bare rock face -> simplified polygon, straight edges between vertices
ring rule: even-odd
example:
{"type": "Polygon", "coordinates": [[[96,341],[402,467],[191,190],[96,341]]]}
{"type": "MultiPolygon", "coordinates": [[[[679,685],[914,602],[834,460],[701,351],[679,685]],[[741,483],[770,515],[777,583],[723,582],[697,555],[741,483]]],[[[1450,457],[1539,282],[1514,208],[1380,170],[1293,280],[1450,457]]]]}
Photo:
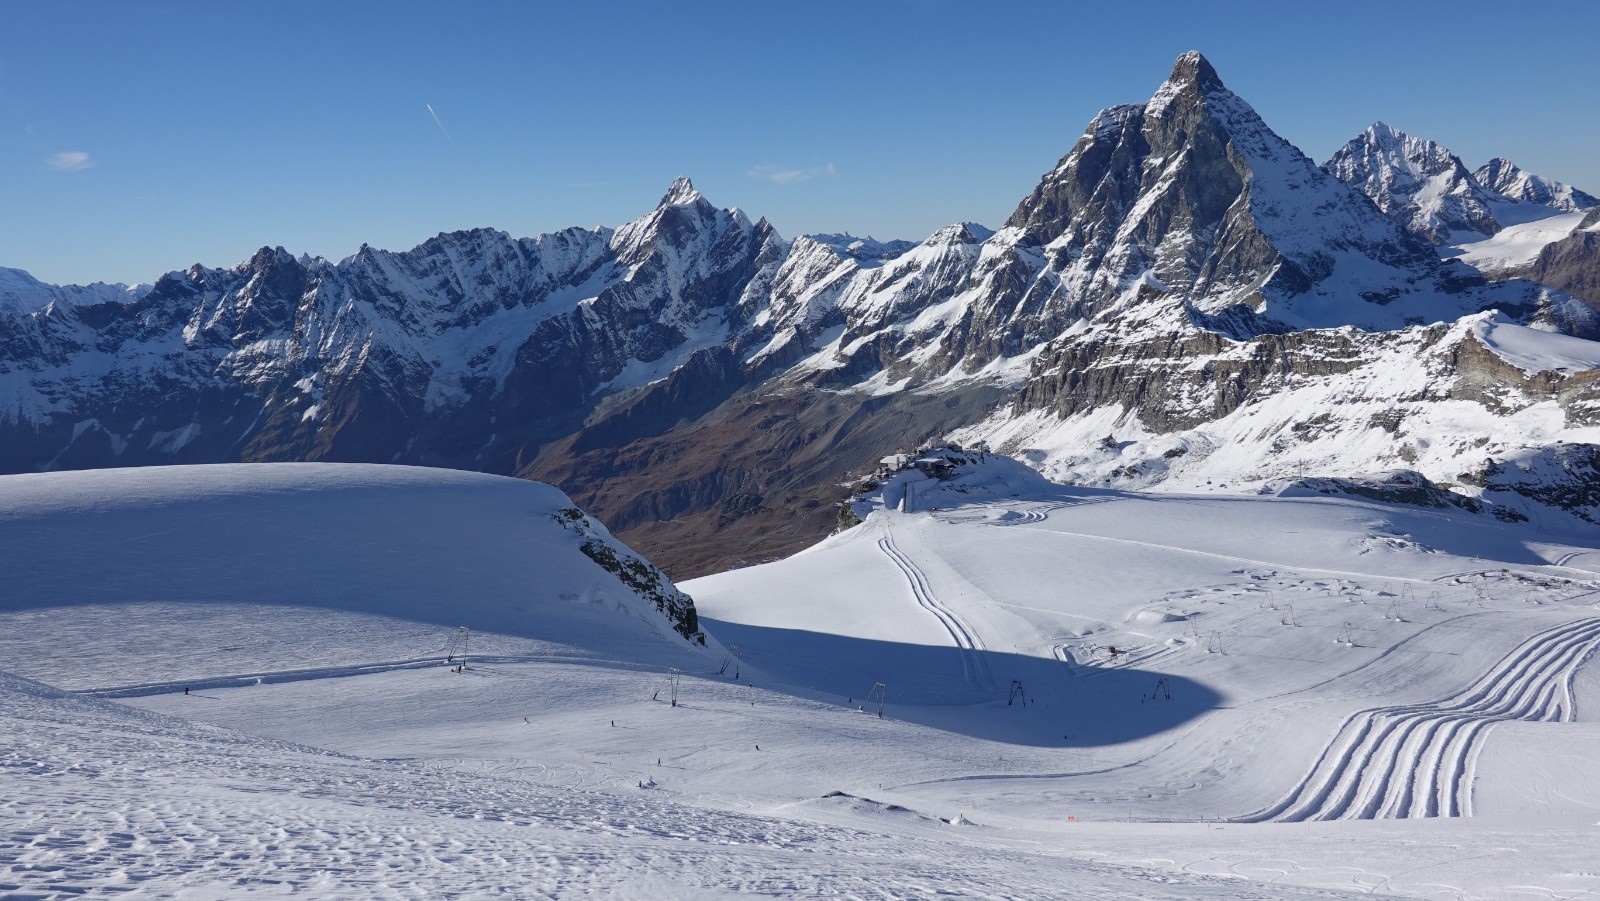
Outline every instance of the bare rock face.
{"type": "Polygon", "coordinates": [[[1482,487],[1485,497],[1493,498],[1504,504],[1562,511],[1583,524],[1600,525],[1600,447],[1592,444],[1562,444],[1548,447],[1522,450],[1503,459],[1490,458],[1471,471],[1460,474],[1462,482],[1482,487]]]}
{"type": "Polygon", "coordinates": [[[1015,401],[1017,413],[1048,408],[1064,419],[1105,407],[1126,409],[1143,427],[1161,434],[1195,427],[1233,413],[1250,400],[1271,393],[1275,386],[1296,378],[1341,375],[1359,368],[1367,350],[1351,332],[1324,330],[1261,335],[1240,341],[1212,331],[1194,329],[1157,336],[1132,344],[1112,338],[1063,343],[1051,366],[1030,379],[1015,401]]]}
{"type": "Polygon", "coordinates": [[[1283,484],[1270,486],[1271,493],[1287,497],[1313,495],[1361,498],[1387,503],[1460,510],[1475,514],[1491,515],[1505,522],[1528,522],[1528,517],[1511,507],[1491,503],[1438,486],[1421,473],[1411,470],[1397,470],[1379,474],[1353,477],[1287,479],[1283,484]]]}
{"type": "Polygon", "coordinates": [[[577,507],[566,507],[551,516],[557,523],[581,538],[579,550],[594,563],[617,577],[622,583],[655,608],[684,639],[702,645],[706,644],[706,637],[698,622],[698,616],[692,598],[677,588],[665,574],[651,563],[614,541],[606,529],[577,507]]]}

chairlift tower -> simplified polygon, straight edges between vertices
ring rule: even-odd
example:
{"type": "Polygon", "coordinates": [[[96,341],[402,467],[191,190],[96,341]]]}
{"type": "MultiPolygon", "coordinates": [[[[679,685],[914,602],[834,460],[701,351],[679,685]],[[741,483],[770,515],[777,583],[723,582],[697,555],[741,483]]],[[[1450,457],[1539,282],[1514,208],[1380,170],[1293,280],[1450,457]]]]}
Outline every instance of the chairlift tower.
{"type": "Polygon", "coordinates": [[[447,653],[447,663],[459,661],[456,672],[464,672],[467,663],[470,635],[470,628],[464,625],[459,627],[453,637],[447,653]]]}
{"type": "Polygon", "coordinates": [[[883,682],[878,682],[873,685],[866,699],[866,705],[870,705],[876,702],[877,706],[877,717],[882,718],[886,702],[886,686],[883,682]]]}
{"type": "Polygon", "coordinates": [[[670,706],[675,707],[678,705],[678,689],[681,672],[679,668],[674,667],[668,669],[668,674],[670,682],[670,695],[671,697],[670,706]]]}
{"type": "Polygon", "coordinates": [[[1027,702],[1025,690],[1022,682],[1017,679],[1012,679],[1007,702],[1008,706],[1012,706],[1019,698],[1025,707],[1027,702]]]}

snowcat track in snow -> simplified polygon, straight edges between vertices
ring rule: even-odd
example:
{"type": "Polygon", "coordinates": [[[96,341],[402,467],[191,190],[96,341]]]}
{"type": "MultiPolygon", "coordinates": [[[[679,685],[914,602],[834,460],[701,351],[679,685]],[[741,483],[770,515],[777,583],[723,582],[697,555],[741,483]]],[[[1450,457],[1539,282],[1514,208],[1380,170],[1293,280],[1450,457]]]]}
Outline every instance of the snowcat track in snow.
{"type": "Polygon", "coordinates": [[[1234,820],[1238,822],[1295,821],[1472,816],[1472,780],[1483,739],[1494,724],[1507,721],[1568,722],[1574,715],[1573,679],[1581,666],[1600,648],[1600,619],[1591,618],[1558,625],[1527,639],[1466,690],[1439,702],[1366,709],[1346,717],[1308,775],[1280,803],[1234,820]]]}

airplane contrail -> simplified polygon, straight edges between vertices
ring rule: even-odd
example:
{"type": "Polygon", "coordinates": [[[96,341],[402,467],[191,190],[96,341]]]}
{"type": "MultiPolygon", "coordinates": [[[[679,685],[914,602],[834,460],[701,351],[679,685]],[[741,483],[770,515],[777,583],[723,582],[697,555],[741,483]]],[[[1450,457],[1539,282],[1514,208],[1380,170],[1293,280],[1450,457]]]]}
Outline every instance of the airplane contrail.
{"type": "Polygon", "coordinates": [[[445,128],[434,110],[430,104],[425,103],[426,108],[445,137],[453,143],[453,139],[445,128]]]}

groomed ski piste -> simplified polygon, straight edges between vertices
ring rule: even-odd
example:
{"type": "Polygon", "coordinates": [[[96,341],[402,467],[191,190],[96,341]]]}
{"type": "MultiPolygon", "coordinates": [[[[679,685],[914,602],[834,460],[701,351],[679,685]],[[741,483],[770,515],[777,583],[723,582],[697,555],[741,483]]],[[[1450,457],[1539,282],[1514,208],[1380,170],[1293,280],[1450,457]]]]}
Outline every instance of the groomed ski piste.
{"type": "Polygon", "coordinates": [[[571,503],[550,487],[489,476],[401,467],[277,464],[62,473],[0,477],[0,896],[632,897],[1328,897],[1354,893],[1422,897],[1570,897],[1600,891],[1600,530],[1503,522],[1484,514],[1329,497],[1139,494],[1055,486],[1009,458],[966,453],[946,481],[902,471],[856,502],[863,522],[790,559],[688,582],[707,642],[687,641],[655,607],[584,553],[559,516],[571,503]]]}

